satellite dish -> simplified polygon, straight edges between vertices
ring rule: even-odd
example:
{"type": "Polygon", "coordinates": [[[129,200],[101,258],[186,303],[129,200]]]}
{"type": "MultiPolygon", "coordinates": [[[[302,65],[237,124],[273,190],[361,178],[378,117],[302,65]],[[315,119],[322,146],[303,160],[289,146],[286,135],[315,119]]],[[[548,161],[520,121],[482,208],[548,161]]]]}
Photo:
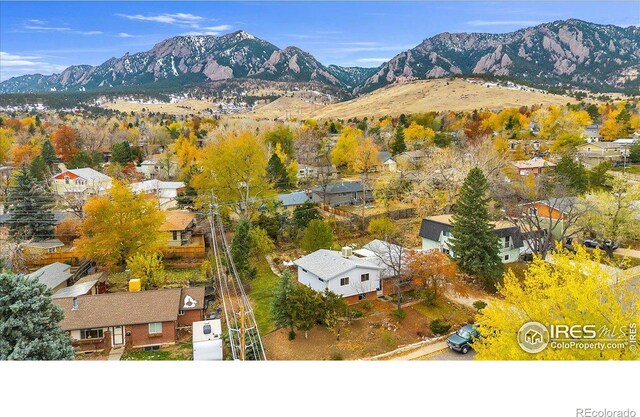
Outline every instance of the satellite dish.
{"type": "Polygon", "coordinates": [[[191,296],[187,295],[186,297],[185,295],[183,309],[195,308],[197,305],[197,301],[192,298],[191,296]]]}

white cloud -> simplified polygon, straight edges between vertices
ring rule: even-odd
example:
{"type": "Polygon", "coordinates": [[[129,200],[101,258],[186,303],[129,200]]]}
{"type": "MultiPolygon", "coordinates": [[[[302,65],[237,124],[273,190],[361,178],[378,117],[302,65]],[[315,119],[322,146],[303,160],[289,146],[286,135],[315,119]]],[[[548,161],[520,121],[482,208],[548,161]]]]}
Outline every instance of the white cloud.
{"type": "Polygon", "coordinates": [[[540,21],[526,20],[473,20],[465,23],[471,26],[479,26],[477,27],[486,26],[532,26],[540,24],[540,21]]]}
{"type": "Polygon", "coordinates": [[[364,64],[380,64],[388,61],[392,58],[376,58],[372,57],[370,58],[360,58],[355,60],[356,62],[364,64]]]}
{"type": "Polygon", "coordinates": [[[217,32],[228,30],[232,28],[232,27],[233,26],[224,24],[222,25],[213,26],[207,27],[203,27],[204,30],[212,31],[217,32]]]}
{"type": "Polygon", "coordinates": [[[46,21],[35,19],[30,19],[24,24],[22,28],[27,31],[40,32],[44,33],[49,32],[53,32],[73,34],[90,36],[103,34],[103,31],[91,30],[90,31],[74,30],[73,28],[65,26],[55,26],[49,25],[46,21]]]}
{"type": "Polygon", "coordinates": [[[3,81],[14,76],[18,76],[26,74],[40,73],[45,74],[50,74],[64,70],[68,66],[49,63],[42,60],[43,57],[35,55],[19,55],[0,51],[0,80],[3,81]]]}
{"type": "Polygon", "coordinates": [[[123,32],[121,32],[116,35],[116,36],[122,38],[130,38],[134,37],[133,35],[123,32]]]}
{"type": "Polygon", "coordinates": [[[76,31],[73,33],[76,33],[82,35],[89,35],[87,36],[100,35],[104,33],[101,31],[76,31]]]}
{"type": "Polygon", "coordinates": [[[139,14],[134,15],[120,14],[115,15],[131,20],[154,22],[167,24],[197,27],[204,18],[201,16],[194,15],[189,13],[175,13],[173,14],[145,15],[139,14]]]}
{"type": "Polygon", "coordinates": [[[68,27],[54,27],[42,25],[32,25],[28,24],[23,26],[24,29],[29,30],[35,31],[46,32],[50,31],[53,32],[64,32],[71,31],[72,29],[68,27]]]}

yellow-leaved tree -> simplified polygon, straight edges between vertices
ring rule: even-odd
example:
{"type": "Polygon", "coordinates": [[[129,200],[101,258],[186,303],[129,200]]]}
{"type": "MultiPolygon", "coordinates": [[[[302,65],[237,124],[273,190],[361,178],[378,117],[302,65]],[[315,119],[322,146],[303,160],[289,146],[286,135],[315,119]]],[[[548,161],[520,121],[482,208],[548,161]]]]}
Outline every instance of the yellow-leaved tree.
{"type": "Polygon", "coordinates": [[[0,127],[0,164],[5,164],[9,161],[10,155],[10,151],[12,147],[15,136],[15,132],[13,129],[0,127]]]}
{"type": "MultiPolygon", "coordinates": [[[[474,345],[478,359],[493,360],[531,360],[535,359],[556,360],[639,359],[640,353],[626,347],[581,349],[577,348],[557,348],[550,342],[542,352],[530,353],[523,350],[518,343],[517,336],[521,326],[528,322],[537,322],[549,329],[551,325],[584,326],[595,326],[598,340],[614,337],[625,339],[624,333],[630,328],[630,324],[640,321],[638,294],[638,279],[630,279],[624,275],[616,277],[601,267],[599,250],[590,255],[584,247],[577,245],[575,254],[564,250],[559,245],[548,261],[536,257],[524,273],[524,279],[517,278],[511,270],[505,274],[504,282],[498,290],[501,297],[479,312],[477,318],[477,326],[481,336],[474,345]],[[609,335],[603,329],[610,330],[609,335]]],[[[590,342],[585,339],[576,342],[590,342]]]]}
{"type": "Polygon", "coordinates": [[[240,215],[251,218],[265,199],[273,196],[273,185],[269,180],[266,170],[268,159],[266,150],[263,141],[250,132],[230,132],[205,147],[199,160],[202,171],[193,177],[191,184],[197,191],[199,196],[199,204],[204,207],[208,207],[214,196],[218,203],[229,204],[240,215]]]}
{"type": "Polygon", "coordinates": [[[338,138],[335,146],[331,152],[331,160],[333,164],[339,167],[348,166],[351,162],[353,160],[357,145],[363,138],[363,132],[359,129],[348,126],[343,128],[338,138]]]}
{"type": "Polygon", "coordinates": [[[96,260],[100,264],[112,268],[123,266],[128,258],[137,252],[152,253],[157,252],[165,244],[167,239],[159,229],[165,219],[165,214],[158,209],[156,200],[148,198],[143,194],[134,194],[126,184],[115,181],[107,196],[96,196],[89,199],[83,208],[85,216],[80,227],[80,238],[75,242],[83,258],[96,260]]]}
{"type": "Polygon", "coordinates": [[[408,146],[413,149],[419,149],[424,145],[432,140],[435,136],[435,132],[431,128],[422,126],[418,124],[413,120],[408,127],[404,129],[405,140],[408,146]]]}

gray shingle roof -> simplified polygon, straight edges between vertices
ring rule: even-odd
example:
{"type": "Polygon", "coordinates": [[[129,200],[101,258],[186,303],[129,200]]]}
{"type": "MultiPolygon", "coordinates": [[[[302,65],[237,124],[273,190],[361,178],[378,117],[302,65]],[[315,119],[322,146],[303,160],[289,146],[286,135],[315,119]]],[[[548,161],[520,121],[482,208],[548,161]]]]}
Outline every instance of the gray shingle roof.
{"type": "Polygon", "coordinates": [[[536,201],[535,203],[543,204],[555,209],[563,213],[567,213],[576,205],[578,201],[578,197],[562,197],[558,198],[551,198],[547,200],[536,201]]]}
{"type": "Polygon", "coordinates": [[[284,207],[296,205],[300,205],[310,200],[307,194],[303,191],[297,191],[292,193],[284,194],[278,194],[277,197],[282,203],[284,207]]]}
{"type": "Polygon", "coordinates": [[[344,273],[358,267],[377,270],[383,269],[375,264],[364,259],[353,256],[347,258],[343,257],[340,251],[336,251],[321,249],[294,261],[294,264],[317,276],[325,281],[335,278],[344,273]]]}
{"type": "MultiPolygon", "coordinates": [[[[351,181],[349,182],[341,182],[328,184],[326,188],[326,194],[335,194],[353,192],[363,192],[363,187],[361,181],[351,181]]],[[[322,193],[322,187],[316,187],[312,190],[318,193],[322,193]]]]}
{"type": "Polygon", "coordinates": [[[26,275],[27,278],[37,278],[39,282],[43,283],[50,289],[54,288],[64,282],[71,277],[70,269],[70,265],[57,262],[45,266],[30,274],[26,275]]]}
{"type": "Polygon", "coordinates": [[[52,297],[54,299],[59,298],[63,298],[76,297],[82,295],[86,295],[91,289],[98,281],[96,280],[92,280],[81,283],[77,283],[72,286],[63,288],[56,292],[52,297]]]}

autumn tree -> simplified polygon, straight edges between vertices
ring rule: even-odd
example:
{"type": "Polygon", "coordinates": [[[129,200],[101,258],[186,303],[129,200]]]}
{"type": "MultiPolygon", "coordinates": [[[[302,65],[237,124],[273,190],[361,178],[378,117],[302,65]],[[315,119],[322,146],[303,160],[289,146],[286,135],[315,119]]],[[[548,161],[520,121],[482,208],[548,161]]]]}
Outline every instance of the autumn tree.
{"type": "MultiPolygon", "coordinates": [[[[478,313],[476,321],[481,336],[474,345],[479,360],[555,360],[640,359],[640,354],[627,348],[579,349],[555,349],[549,345],[543,351],[533,354],[520,349],[517,336],[521,326],[528,322],[538,322],[545,326],[561,323],[572,325],[594,325],[598,332],[605,330],[627,332],[631,323],[637,322],[640,314],[637,301],[638,281],[624,279],[616,283],[606,270],[600,267],[600,256],[598,252],[591,254],[578,244],[575,254],[561,249],[552,255],[550,263],[537,256],[524,272],[524,278],[516,277],[511,269],[505,274],[504,282],[499,288],[500,297],[478,313]]],[[[628,334],[617,336],[629,339],[628,334]]]]}
{"type": "Polygon", "coordinates": [[[407,146],[413,149],[418,149],[430,141],[434,138],[435,134],[434,130],[429,127],[426,127],[416,123],[415,121],[412,121],[408,127],[404,131],[405,139],[407,146]]]}
{"type": "Polygon", "coordinates": [[[230,204],[237,214],[250,218],[254,216],[263,199],[270,197],[273,193],[271,184],[267,175],[266,169],[268,161],[266,151],[263,145],[256,136],[248,132],[230,133],[220,138],[217,142],[207,145],[199,161],[202,171],[193,176],[192,185],[198,192],[201,199],[200,204],[208,206],[211,202],[211,196],[215,195],[218,203],[230,204]]]}
{"type": "Polygon", "coordinates": [[[486,288],[494,288],[502,273],[503,265],[499,256],[499,244],[497,235],[493,231],[494,227],[490,220],[488,209],[490,198],[488,194],[488,183],[485,176],[479,168],[473,168],[469,172],[462,186],[461,192],[453,211],[452,222],[452,237],[449,244],[451,250],[460,270],[465,273],[483,278],[486,288]]]}
{"type": "MultiPolygon", "coordinates": [[[[579,224],[584,228],[586,233],[603,241],[610,240],[615,243],[621,243],[629,239],[636,239],[640,234],[640,229],[638,219],[638,209],[634,204],[640,197],[640,187],[624,179],[615,177],[609,180],[610,190],[605,191],[601,190],[589,192],[585,197],[583,205],[584,214],[579,220],[579,224]]],[[[613,248],[605,245],[605,250],[611,259],[613,256],[613,248]]]]}
{"type": "Polygon", "coordinates": [[[301,248],[307,252],[313,252],[319,249],[329,249],[332,247],[334,238],[332,229],[327,223],[320,219],[316,219],[311,221],[303,233],[303,235],[300,244],[301,248]]]}
{"type": "Polygon", "coordinates": [[[134,194],[126,184],[115,181],[107,196],[95,196],[90,198],[84,206],[85,217],[80,227],[81,238],[76,242],[80,252],[86,259],[94,259],[98,262],[110,268],[124,266],[127,259],[135,253],[157,253],[165,243],[166,239],[164,233],[159,230],[165,219],[165,214],[157,208],[157,203],[143,194],[134,194]]]}
{"type": "Polygon", "coordinates": [[[149,253],[137,252],[127,258],[126,263],[127,269],[129,269],[129,275],[134,279],[140,279],[143,289],[162,288],[165,278],[164,266],[163,262],[162,255],[158,253],[149,253]]]}
{"type": "Polygon", "coordinates": [[[6,164],[10,159],[10,153],[15,137],[15,131],[8,128],[0,127],[0,164],[6,164]]]}
{"type": "Polygon", "coordinates": [[[52,135],[52,141],[57,155],[67,164],[78,151],[76,146],[77,140],[77,135],[75,131],[71,126],[65,125],[60,125],[56,131],[52,135]]]}
{"type": "Polygon", "coordinates": [[[367,230],[370,234],[376,238],[381,239],[385,239],[397,232],[397,226],[395,222],[385,215],[381,217],[377,217],[371,220],[368,225],[367,230]]]}
{"type": "Polygon", "coordinates": [[[361,130],[350,127],[346,127],[342,129],[335,146],[331,151],[331,162],[338,167],[347,167],[352,162],[354,157],[357,152],[356,150],[358,143],[363,140],[363,133],[361,130]]]}
{"type": "Polygon", "coordinates": [[[365,228],[365,210],[367,199],[367,191],[371,189],[369,183],[369,174],[379,163],[378,158],[379,148],[374,142],[372,138],[368,137],[365,139],[360,141],[356,146],[354,154],[348,164],[351,170],[359,174],[363,190],[362,191],[362,227],[365,228]]]}
{"type": "Polygon", "coordinates": [[[432,305],[436,303],[450,286],[455,293],[466,293],[466,288],[460,279],[457,266],[445,253],[437,250],[430,251],[414,251],[408,254],[406,265],[414,285],[419,288],[425,301],[432,305]]]}
{"type": "Polygon", "coordinates": [[[272,152],[275,150],[276,146],[280,146],[282,150],[287,156],[292,157],[294,156],[294,136],[292,130],[287,126],[283,126],[269,131],[265,134],[265,142],[269,145],[272,152]]]}

